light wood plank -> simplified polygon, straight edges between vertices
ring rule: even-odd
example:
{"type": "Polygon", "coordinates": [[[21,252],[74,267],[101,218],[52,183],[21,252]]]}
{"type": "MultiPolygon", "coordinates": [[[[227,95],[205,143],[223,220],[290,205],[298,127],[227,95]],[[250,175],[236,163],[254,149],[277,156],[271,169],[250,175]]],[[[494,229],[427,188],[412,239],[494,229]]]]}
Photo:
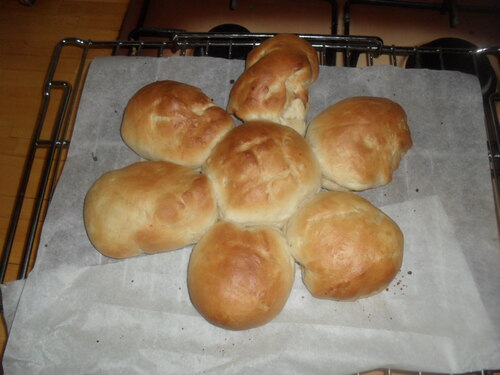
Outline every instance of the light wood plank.
{"type": "MultiPolygon", "coordinates": [[[[43,86],[50,61],[57,43],[64,38],[77,37],[86,40],[116,40],[129,0],[40,0],[30,7],[20,6],[17,0],[5,0],[0,2],[0,171],[0,243],[3,248],[21,175],[42,101],[43,86]]],[[[17,278],[22,251],[37,189],[37,183],[34,178],[29,185],[12,251],[12,256],[7,270],[6,282],[17,278]]],[[[57,68],[56,80],[73,81],[82,53],[82,49],[75,47],[65,47],[57,68]]],[[[54,120],[61,95],[60,90],[54,90],[48,110],[43,133],[44,138],[50,136],[49,126],[54,120]]],[[[41,172],[47,149],[37,151],[33,168],[35,177],[41,172]]],[[[7,335],[2,323],[0,327],[0,354],[3,353],[7,335]]],[[[95,52],[96,55],[109,55],[109,51],[104,50],[95,52]]]]}

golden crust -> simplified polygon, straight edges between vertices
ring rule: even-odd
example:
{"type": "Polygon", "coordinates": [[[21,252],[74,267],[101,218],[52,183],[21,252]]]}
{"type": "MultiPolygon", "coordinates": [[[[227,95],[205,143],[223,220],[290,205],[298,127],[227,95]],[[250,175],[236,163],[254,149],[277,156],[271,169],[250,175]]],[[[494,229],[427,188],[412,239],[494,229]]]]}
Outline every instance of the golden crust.
{"type": "Polygon", "coordinates": [[[212,179],[222,218],[246,224],[261,224],[282,225],[291,215],[301,202],[320,190],[321,174],[317,162],[309,146],[303,137],[288,127],[266,121],[256,121],[246,123],[231,130],[215,148],[203,166],[203,171],[212,179]]]}
{"type": "Polygon", "coordinates": [[[411,137],[406,114],[400,105],[386,98],[370,97],[352,97],[341,101],[327,108],[310,123],[306,136],[317,157],[321,167],[323,176],[323,187],[334,190],[341,188],[358,191],[388,184],[392,179],[393,171],[397,169],[403,156],[412,145],[411,137]]]}
{"type": "Polygon", "coordinates": [[[199,88],[178,82],[172,81],[158,81],[141,88],[129,101],[125,110],[121,128],[122,139],[132,150],[145,159],[159,161],[168,161],[192,167],[199,167],[205,160],[213,146],[235,125],[231,116],[224,110],[213,103],[199,88]]]}
{"type": "Polygon", "coordinates": [[[301,135],[305,134],[308,106],[308,86],[317,79],[319,67],[316,51],[307,41],[290,34],[281,34],[265,41],[249,53],[246,63],[246,69],[235,83],[231,91],[227,108],[228,112],[235,115],[243,121],[266,120],[289,126],[296,130],[301,135]]]}
{"type": "Polygon", "coordinates": [[[253,65],[265,56],[265,55],[276,52],[287,52],[292,50],[299,51],[304,55],[305,55],[311,67],[311,76],[310,81],[313,82],[317,80],[319,73],[319,62],[317,53],[310,43],[303,39],[292,34],[285,34],[279,34],[274,37],[267,39],[256,48],[250,51],[246,60],[246,69],[253,65]]]}
{"type": "Polygon", "coordinates": [[[190,258],[188,269],[188,284],[191,300],[200,314],[213,324],[227,329],[236,330],[250,329],[267,323],[279,314],[288,299],[294,281],[295,267],[293,259],[288,252],[286,242],[282,233],[270,227],[247,227],[229,222],[217,222],[194,248],[190,258]]]}
{"type": "Polygon", "coordinates": [[[178,249],[196,242],[217,219],[217,208],[211,183],[207,177],[189,168],[166,162],[145,161],[136,163],[124,168],[108,172],[101,176],[88,191],[84,203],[84,221],[88,236],[94,247],[104,255],[115,258],[133,257],[142,253],[154,253],[178,249]]]}
{"type": "Polygon", "coordinates": [[[318,194],[300,208],[287,225],[286,235],[292,255],[301,266],[303,281],[314,297],[338,300],[354,300],[375,294],[386,288],[400,269],[403,257],[404,238],[402,232],[394,221],[364,198],[350,192],[324,192],[318,194]]]}

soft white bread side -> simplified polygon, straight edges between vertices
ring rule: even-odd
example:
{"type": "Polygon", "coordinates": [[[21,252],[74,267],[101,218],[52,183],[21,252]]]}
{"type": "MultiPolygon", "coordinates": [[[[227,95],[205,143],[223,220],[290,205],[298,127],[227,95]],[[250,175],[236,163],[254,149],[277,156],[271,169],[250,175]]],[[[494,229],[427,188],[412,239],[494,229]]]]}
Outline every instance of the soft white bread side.
{"type": "Polygon", "coordinates": [[[158,81],[141,88],[129,101],[125,110],[121,127],[121,134],[124,141],[132,150],[145,159],[157,161],[168,161],[187,166],[197,168],[204,162],[213,147],[234,125],[234,120],[225,110],[215,105],[199,88],[175,81],[158,81]]]}
{"type": "Polygon", "coordinates": [[[292,34],[280,34],[265,41],[250,52],[246,61],[246,69],[238,79],[231,90],[227,109],[229,113],[233,114],[243,121],[266,120],[289,126],[296,130],[301,135],[305,134],[308,106],[309,87],[318,77],[319,66],[317,54],[313,47],[306,41],[292,34]]]}
{"type": "Polygon", "coordinates": [[[370,296],[384,290],[399,271],[402,263],[404,242],[403,234],[397,224],[385,214],[365,199],[351,192],[321,192],[304,204],[292,217],[287,225],[286,234],[293,258],[301,265],[303,281],[314,297],[338,300],[354,300],[370,296]]]}
{"type": "Polygon", "coordinates": [[[411,133],[408,126],[406,113],[400,105],[386,98],[372,97],[351,97],[334,104],[326,109],[310,122],[306,136],[321,166],[323,178],[323,187],[333,190],[350,190],[359,191],[384,185],[392,181],[393,171],[399,167],[400,160],[412,145],[411,133]]]}
{"type": "Polygon", "coordinates": [[[317,161],[305,139],[289,127],[269,122],[253,121],[234,128],[218,143],[201,169],[212,181],[215,190],[221,218],[245,224],[264,224],[281,226],[293,213],[301,202],[320,190],[321,174],[317,161]]]}
{"type": "Polygon", "coordinates": [[[96,181],[87,193],[84,203],[84,222],[88,236],[94,247],[104,255],[115,258],[133,257],[142,253],[154,253],[178,249],[196,242],[217,219],[217,207],[211,183],[205,175],[196,172],[190,168],[167,162],[158,162],[147,161],[136,163],[124,168],[107,172],[96,181]]]}
{"type": "Polygon", "coordinates": [[[221,221],[214,225],[193,249],[188,266],[188,287],[192,303],[202,316],[212,324],[231,330],[241,330],[253,328],[268,323],[280,313],[288,298],[293,284],[295,272],[295,263],[288,251],[286,242],[282,233],[270,227],[247,227],[234,223],[221,221]]]}

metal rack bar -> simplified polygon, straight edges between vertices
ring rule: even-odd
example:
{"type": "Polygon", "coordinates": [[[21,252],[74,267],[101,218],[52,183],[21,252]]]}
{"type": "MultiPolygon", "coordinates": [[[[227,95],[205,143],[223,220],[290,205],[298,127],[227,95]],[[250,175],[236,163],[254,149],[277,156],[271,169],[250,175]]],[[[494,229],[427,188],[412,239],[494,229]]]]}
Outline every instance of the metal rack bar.
{"type": "MultiPolygon", "coordinates": [[[[22,256],[21,266],[19,274],[19,278],[26,278],[28,271],[28,266],[31,256],[39,221],[41,216],[43,201],[47,191],[52,194],[55,184],[55,175],[51,173],[59,146],[62,143],[57,141],[60,137],[64,124],[64,118],[67,111],[72,88],[67,82],[55,81],[51,81],[48,85],[48,90],[47,99],[50,95],[50,91],[54,88],[60,88],[64,90],[64,94],[55,126],[49,153],[47,157],[35,202],[35,209],[32,216],[31,222],[35,224],[30,227],[25,248],[26,254],[22,256]]],[[[50,203],[51,195],[48,199],[50,203]]]]}
{"type": "Polygon", "coordinates": [[[389,368],[378,368],[376,369],[370,370],[356,373],[356,375],[494,375],[500,373],[500,369],[486,369],[475,371],[461,373],[457,373],[451,374],[430,372],[402,370],[389,368]]]}
{"type": "Polygon", "coordinates": [[[497,224],[500,233],[500,194],[497,192],[500,192],[500,148],[500,118],[499,114],[500,102],[500,91],[491,95],[488,103],[485,103],[485,110],[488,138],[488,149],[489,155],[491,176],[494,193],[494,199],[497,217],[497,224]]]}
{"type": "Polygon", "coordinates": [[[68,107],[69,98],[71,94],[71,85],[67,82],[53,80],[64,41],[56,46],[44,86],[42,103],[23,173],[14,207],[5,245],[0,264],[0,281],[4,281],[8,263],[11,253],[21,213],[37,150],[42,146],[49,147],[49,151],[42,174],[35,201],[35,207],[31,217],[21,263],[20,271],[18,277],[23,278],[27,277],[29,263],[32,253],[39,222],[41,215],[43,202],[48,187],[51,195],[55,187],[55,174],[51,172],[57,152],[63,144],[70,144],[60,137],[68,107]],[[63,89],[64,93],[54,129],[50,140],[42,140],[41,136],[50,102],[51,94],[54,89],[63,89]]]}

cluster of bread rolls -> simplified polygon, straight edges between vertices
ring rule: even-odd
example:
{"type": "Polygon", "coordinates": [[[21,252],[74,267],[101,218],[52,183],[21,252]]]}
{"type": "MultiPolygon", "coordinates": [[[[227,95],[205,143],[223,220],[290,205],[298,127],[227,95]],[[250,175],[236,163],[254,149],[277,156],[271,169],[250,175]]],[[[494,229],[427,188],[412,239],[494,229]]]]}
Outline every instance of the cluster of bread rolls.
{"type": "Polygon", "coordinates": [[[121,130],[123,141],[134,151],[146,160],[102,175],[90,188],[84,202],[84,220],[88,236],[95,248],[106,256],[121,258],[173,250],[194,244],[188,266],[188,288],[192,303],[203,317],[214,325],[233,330],[249,329],[265,324],[277,316],[286,304],[294,281],[296,262],[300,265],[304,284],[315,297],[339,300],[353,300],[374,294],[385,288],[400,270],[403,253],[403,235],[395,222],[365,199],[348,190],[361,190],[389,183],[402,156],[411,146],[411,138],[403,108],[388,99],[368,97],[348,98],[327,108],[306,127],[309,87],[318,78],[319,66],[316,50],[306,41],[292,34],[281,34],[265,41],[250,52],[243,72],[231,89],[226,111],[216,105],[198,88],[174,81],[154,82],[139,90],[130,100],[125,110],[121,130]],[[241,120],[243,124],[236,126],[231,113],[241,120]]]}
{"type": "Polygon", "coordinates": [[[198,88],[176,81],[158,81],[143,87],[130,99],[124,112],[121,128],[121,134],[124,142],[145,160],[120,169],[107,172],[96,181],[87,193],[84,203],[84,221],[88,237],[97,250],[108,257],[125,258],[145,253],[150,254],[178,249],[196,243],[218,218],[218,211],[214,188],[207,176],[197,171],[219,140],[234,127],[234,120],[226,111],[216,105],[198,88]]]}

